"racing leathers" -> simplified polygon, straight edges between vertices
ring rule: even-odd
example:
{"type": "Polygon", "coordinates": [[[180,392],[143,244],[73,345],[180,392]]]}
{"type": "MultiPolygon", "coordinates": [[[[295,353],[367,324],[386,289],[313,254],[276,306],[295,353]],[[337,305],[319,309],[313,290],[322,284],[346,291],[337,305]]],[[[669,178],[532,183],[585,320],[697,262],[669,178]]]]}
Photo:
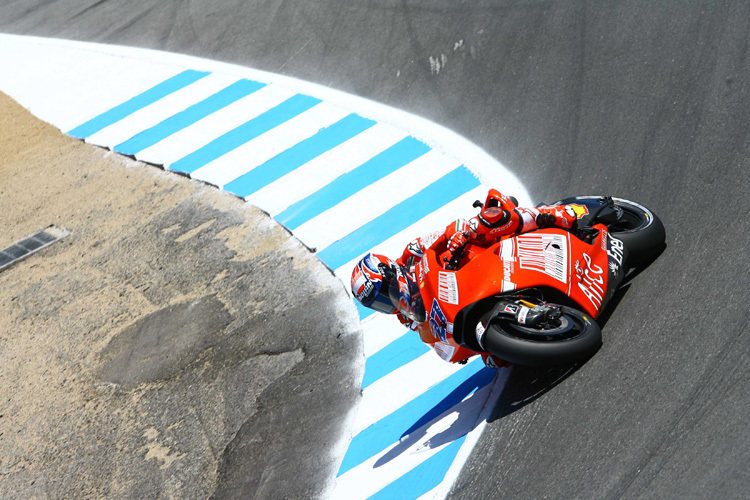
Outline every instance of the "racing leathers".
{"type": "MultiPolygon", "coordinates": [[[[421,259],[427,249],[443,238],[448,250],[452,253],[467,243],[488,247],[508,235],[525,233],[540,228],[554,226],[572,230],[576,223],[577,217],[573,208],[567,205],[541,206],[534,208],[519,208],[512,199],[493,189],[489,191],[487,199],[478,215],[468,220],[458,219],[448,224],[443,231],[436,231],[417,238],[410,242],[396,262],[402,269],[411,270],[414,262],[421,259]]],[[[418,331],[424,343],[432,344],[438,341],[432,334],[426,322],[419,323],[397,312],[400,322],[414,331],[418,331]]],[[[505,362],[486,353],[481,355],[487,366],[494,367],[502,366],[505,362]]]]}
{"type": "Polygon", "coordinates": [[[402,266],[409,266],[411,261],[422,258],[425,250],[441,238],[445,238],[448,249],[452,252],[467,243],[488,247],[500,240],[503,236],[523,233],[545,227],[556,226],[566,229],[572,229],[577,219],[576,214],[572,207],[565,205],[541,206],[534,208],[520,208],[508,197],[492,189],[489,193],[486,202],[478,215],[468,220],[458,219],[446,226],[444,231],[437,231],[417,238],[408,244],[401,256],[395,261],[402,266]]]}

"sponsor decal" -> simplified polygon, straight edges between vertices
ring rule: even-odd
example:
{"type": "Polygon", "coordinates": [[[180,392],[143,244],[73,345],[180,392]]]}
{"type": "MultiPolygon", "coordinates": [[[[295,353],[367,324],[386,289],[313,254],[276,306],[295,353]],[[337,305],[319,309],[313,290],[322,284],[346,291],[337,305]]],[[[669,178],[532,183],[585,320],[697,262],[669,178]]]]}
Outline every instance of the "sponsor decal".
{"type": "Polygon", "coordinates": [[[475,329],[475,333],[478,344],[484,349],[483,341],[486,331],[486,329],[484,325],[480,322],[478,322],[475,329]]]}
{"type": "Polygon", "coordinates": [[[568,205],[574,212],[577,218],[581,218],[582,216],[590,214],[588,209],[585,205],[577,204],[570,204],[572,205],[568,205]]]}
{"type": "Polygon", "coordinates": [[[607,251],[607,239],[608,233],[606,230],[602,229],[601,248],[603,251],[607,251]]]}
{"type": "Polygon", "coordinates": [[[516,285],[512,280],[512,276],[515,271],[514,267],[515,265],[515,257],[513,256],[514,248],[513,238],[504,241],[501,245],[500,251],[498,253],[503,261],[503,278],[501,290],[503,292],[512,291],[516,289],[516,285]]]}
{"type": "Polygon", "coordinates": [[[531,270],[543,273],[567,285],[568,275],[568,250],[566,236],[558,234],[541,234],[529,233],[517,237],[518,253],[519,264],[521,269],[531,270]]]}
{"type": "Polygon", "coordinates": [[[441,342],[435,342],[432,346],[435,351],[439,356],[439,357],[445,361],[450,361],[455,353],[456,348],[448,344],[441,342]]]}
{"type": "Polygon", "coordinates": [[[611,259],[611,262],[616,263],[618,269],[623,265],[624,255],[624,245],[621,240],[610,236],[610,241],[609,248],[607,251],[607,253],[611,259]]]}
{"type": "Polygon", "coordinates": [[[515,305],[506,305],[504,309],[504,312],[509,312],[507,313],[515,314],[518,312],[519,306],[515,305]]]}
{"type": "Polygon", "coordinates": [[[576,272],[580,280],[577,284],[586,297],[589,299],[593,306],[597,309],[601,306],[604,295],[604,287],[603,270],[600,266],[592,264],[592,258],[584,252],[583,257],[586,264],[586,269],[581,268],[580,261],[576,261],[576,272]]]}
{"type": "Polygon", "coordinates": [[[510,260],[503,260],[503,277],[504,281],[511,281],[511,277],[514,271],[514,262],[510,260]]]}
{"type": "Polygon", "coordinates": [[[529,308],[524,306],[525,307],[521,307],[521,309],[518,315],[518,321],[521,325],[526,323],[527,316],[530,310],[529,308]]]}
{"type": "Polygon", "coordinates": [[[361,294],[358,295],[358,298],[361,299],[365,297],[367,297],[373,292],[374,288],[371,281],[366,281],[362,290],[361,294]]]}
{"type": "Polygon", "coordinates": [[[445,315],[441,309],[437,299],[434,297],[430,313],[429,323],[430,328],[434,336],[438,338],[443,342],[447,342],[447,329],[448,323],[445,315]]]}
{"type": "Polygon", "coordinates": [[[422,258],[418,264],[417,267],[419,274],[419,288],[423,288],[425,284],[425,279],[426,275],[429,271],[429,266],[428,261],[426,257],[422,257],[422,258]]]}
{"type": "Polygon", "coordinates": [[[421,237],[416,240],[419,244],[420,248],[420,256],[423,252],[422,249],[429,248],[439,238],[443,235],[443,231],[434,231],[426,235],[421,237]]]}
{"type": "Polygon", "coordinates": [[[456,306],[459,302],[459,293],[455,273],[447,272],[439,272],[438,281],[438,296],[440,300],[456,306]]]}
{"type": "MultiPolygon", "coordinates": [[[[491,237],[497,237],[501,236],[507,232],[507,230],[514,222],[511,218],[507,223],[501,226],[496,228],[492,228],[487,234],[491,237]]],[[[487,226],[491,225],[488,222],[487,226]]]]}
{"type": "Polygon", "coordinates": [[[351,289],[355,296],[360,302],[367,298],[374,288],[372,282],[366,278],[365,274],[363,274],[361,266],[357,265],[353,271],[351,281],[351,289]]]}

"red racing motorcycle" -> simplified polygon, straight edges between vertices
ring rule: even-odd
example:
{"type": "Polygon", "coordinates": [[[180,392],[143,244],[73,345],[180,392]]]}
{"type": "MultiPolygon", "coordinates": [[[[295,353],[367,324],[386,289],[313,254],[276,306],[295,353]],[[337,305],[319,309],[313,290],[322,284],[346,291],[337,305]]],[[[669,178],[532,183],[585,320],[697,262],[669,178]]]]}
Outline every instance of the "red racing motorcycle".
{"type": "MultiPolygon", "coordinates": [[[[601,330],[595,321],[622,282],[627,269],[642,266],[656,258],[665,246],[665,231],[662,222],[652,211],[635,202],[609,197],[582,196],[560,200],[556,205],[564,204],[573,206],[578,218],[575,227],[570,231],[553,227],[507,237],[487,248],[468,244],[451,254],[440,240],[427,250],[407,280],[408,298],[404,301],[403,279],[401,293],[402,313],[421,323],[421,336],[434,338],[433,347],[445,361],[462,362],[478,353],[489,353],[509,363],[532,366],[572,363],[585,360],[596,352],[601,344],[601,330]]],[[[391,296],[399,294],[399,289],[391,289],[391,296]]],[[[473,206],[482,208],[478,200],[473,206]]]]}

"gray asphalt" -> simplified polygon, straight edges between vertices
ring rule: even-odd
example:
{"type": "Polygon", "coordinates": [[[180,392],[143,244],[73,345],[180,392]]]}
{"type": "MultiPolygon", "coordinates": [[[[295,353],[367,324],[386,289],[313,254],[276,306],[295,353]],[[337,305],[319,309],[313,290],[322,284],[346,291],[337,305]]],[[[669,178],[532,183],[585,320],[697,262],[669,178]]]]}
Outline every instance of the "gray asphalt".
{"type": "MultiPolygon", "coordinates": [[[[651,266],[633,278],[605,319],[603,349],[586,364],[571,372],[515,370],[490,423],[452,491],[451,498],[527,497],[548,498],[748,498],[750,489],[750,364],[750,323],[748,275],[750,163],[750,4],[743,1],[481,1],[477,2],[433,1],[141,1],[56,1],[0,2],[0,31],[147,47],[220,59],[317,82],[413,112],[457,131],[488,151],[519,176],[536,200],[550,202],[569,195],[610,194],[639,201],[653,209],[665,223],[669,248],[651,266]]],[[[243,467],[240,456],[226,465],[228,481],[243,467]]]]}

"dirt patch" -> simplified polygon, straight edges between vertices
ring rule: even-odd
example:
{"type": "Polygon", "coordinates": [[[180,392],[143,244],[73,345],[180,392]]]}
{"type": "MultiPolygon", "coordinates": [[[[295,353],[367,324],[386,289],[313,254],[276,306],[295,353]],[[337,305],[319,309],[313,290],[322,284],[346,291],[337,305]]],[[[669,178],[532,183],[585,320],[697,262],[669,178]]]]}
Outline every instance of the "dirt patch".
{"type": "MultiPolygon", "coordinates": [[[[36,119],[6,96],[0,95],[0,249],[53,224],[72,232],[65,239],[0,272],[0,471],[0,498],[208,497],[217,489],[219,465],[241,471],[246,466],[261,474],[265,466],[279,469],[273,454],[278,449],[306,449],[313,463],[300,478],[300,463],[295,464],[288,495],[314,496],[337,465],[321,448],[337,441],[340,423],[357,396],[359,342],[353,330],[353,310],[347,318],[344,289],[307,250],[264,214],[226,193],[77,141],[36,119]],[[308,416],[305,433],[303,443],[293,443],[266,414],[276,407],[308,416]],[[247,465],[225,454],[241,428],[245,439],[265,436],[247,465]],[[268,425],[247,425],[255,419],[268,425]]],[[[244,479],[243,492],[257,487],[244,479]]]]}

